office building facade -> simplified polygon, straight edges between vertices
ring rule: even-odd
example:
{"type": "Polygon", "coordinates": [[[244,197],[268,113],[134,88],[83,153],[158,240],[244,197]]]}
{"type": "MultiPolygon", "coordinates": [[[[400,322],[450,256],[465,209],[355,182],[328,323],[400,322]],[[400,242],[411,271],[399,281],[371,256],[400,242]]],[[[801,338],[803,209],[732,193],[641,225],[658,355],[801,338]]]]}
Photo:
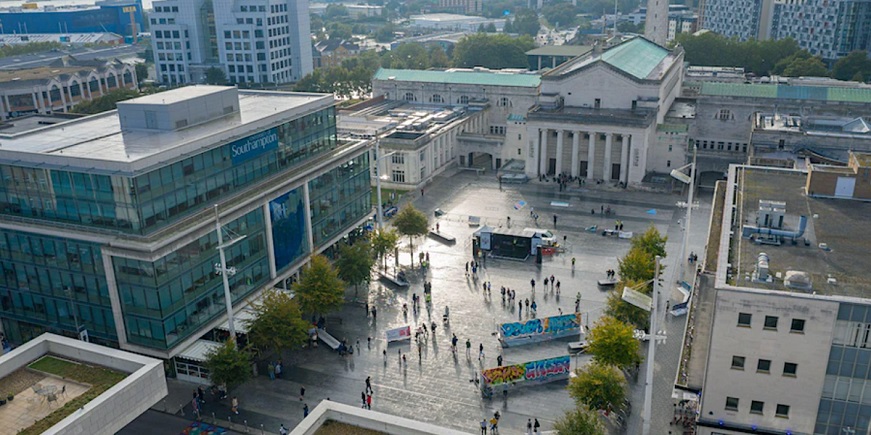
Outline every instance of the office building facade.
{"type": "Polygon", "coordinates": [[[183,88],[119,103],[119,110],[41,128],[3,134],[0,249],[0,296],[4,331],[13,343],[22,343],[46,330],[71,336],[84,328],[93,341],[168,359],[226,318],[222,280],[215,272],[220,241],[215,231],[216,210],[227,233],[245,237],[226,248],[227,265],[237,271],[229,280],[234,304],[266,287],[283,284],[312,255],[329,247],[371,215],[368,148],[362,143],[341,145],[337,141],[332,96],[270,92],[240,92],[230,87],[199,86],[183,88]]]}
{"type": "Polygon", "coordinates": [[[230,83],[282,83],[295,82],[312,71],[312,53],[308,2],[304,0],[264,0],[241,3],[228,0],[164,0],[154,2],[154,10],[149,16],[151,27],[157,77],[160,82],[172,85],[204,81],[206,72],[211,68],[221,68],[230,83]]]}

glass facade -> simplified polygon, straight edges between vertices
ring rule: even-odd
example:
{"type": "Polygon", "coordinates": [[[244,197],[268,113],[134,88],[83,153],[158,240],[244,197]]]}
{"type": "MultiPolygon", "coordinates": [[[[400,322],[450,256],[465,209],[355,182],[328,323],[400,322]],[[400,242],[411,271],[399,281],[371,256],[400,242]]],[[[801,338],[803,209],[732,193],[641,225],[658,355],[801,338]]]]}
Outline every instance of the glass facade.
{"type": "Polygon", "coordinates": [[[313,157],[336,148],[335,109],[330,107],[293,120],[274,128],[196,155],[132,178],[120,176],[98,175],[48,169],[39,169],[0,165],[0,214],[45,219],[142,234],[156,230],[193,211],[217,202],[227,195],[295,166],[313,157]],[[250,138],[256,138],[256,150],[250,138]]]}
{"type": "Polygon", "coordinates": [[[842,303],[839,308],[839,312],[835,326],[835,334],[828,361],[826,375],[820,401],[814,433],[838,435],[844,433],[843,429],[849,427],[857,433],[867,433],[871,424],[871,307],[864,305],[842,303]]]}
{"type": "Polygon", "coordinates": [[[277,272],[280,273],[301,256],[310,251],[307,234],[303,193],[303,188],[299,187],[269,202],[273,241],[274,254],[277,272]]]}
{"type": "MultiPolygon", "coordinates": [[[[197,330],[201,326],[225,312],[224,295],[222,277],[215,273],[215,264],[220,263],[217,234],[211,232],[154,262],[150,262],[114,257],[113,262],[129,342],[149,347],[168,348],[197,330]]],[[[269,270],[262,208],[259,208],[236,220],[223,225],[225,229],[247,237],[225,249],[227,266],[236,268],[236,274],[228,278],[234,302],[248,295],[269,279],[269,270]]]]}
{"type": "Polygon", "coordinates": [[[2,310],[4,330],[12,343],[24,342],[46,331],[73,336],[76,332],[76,321],[96,340],[113,341],[117,339],[100,247],[94,244],[7,230],[0,233],[0,306],[2,310]]]}
{"type": "Polygon", "coordinates": [[[333,169],[311,181],[309,186],[313,239],[315,245],[320,247],[330,239],[338,234],[355,222],[361,219],[371,212],[371,186],[369,168],[369,153],[365,153],[333,169]]]}

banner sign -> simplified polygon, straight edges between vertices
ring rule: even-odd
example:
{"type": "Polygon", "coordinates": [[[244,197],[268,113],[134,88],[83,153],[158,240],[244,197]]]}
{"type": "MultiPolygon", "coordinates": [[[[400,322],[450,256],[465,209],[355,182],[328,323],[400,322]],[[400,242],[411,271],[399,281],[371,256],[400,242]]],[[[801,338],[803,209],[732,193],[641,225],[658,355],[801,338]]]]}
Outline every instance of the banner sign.
{"type": "Polygon", "coordinates": [[[386,332],[387,342],[389,343],[394,341],[411,340],[411,330],[410,326],[406,325],[406,326],[388,330],[386,332]]]}
{"type": "Polygon", "coordinates": [[[548,317],[540,319],[531,319],[525,322],[518,322],[506,323],[499,325],[499,337],[502,344],[505,347],[549,340],[580,334],[581,322],[581,313],[574,313],[558,316],[548,317]]]}
{"type": "Polygon", "coordinates": [[[229,145],[233,164],[236,165],[254,158],[276,149],[279,141],[277,128],[272,128],[264,131],[233,142],[229,145]]]}
{"type": "Polygon", "coordinates": [[[568,355],[558,357],[482,370],[481,375],[481,386],[482,394],[486,397],[492,396],[492,388],[498,386],[504,386],[522,383],[544,383],[568,378],[571,369],[570,362],[570,357],[568,355]]]}

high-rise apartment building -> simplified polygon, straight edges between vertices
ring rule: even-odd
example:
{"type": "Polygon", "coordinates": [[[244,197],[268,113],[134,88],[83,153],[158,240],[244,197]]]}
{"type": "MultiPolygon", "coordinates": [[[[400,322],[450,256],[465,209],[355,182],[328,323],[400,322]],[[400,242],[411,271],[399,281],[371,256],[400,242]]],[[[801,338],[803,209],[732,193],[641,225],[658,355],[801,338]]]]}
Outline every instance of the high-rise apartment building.
{"type": "Polygon", "coordinates": [[[226,319],[224,286],[215,265],[220,263],[215,223],[217,215],[228,234],[245,238],[225,245],[226,264],[236,272],[227,278],[234,306],[263,289],[283,285],[314,254],[329,248],[372,215],[367,143],[338,143],[332,95],[238,90],[234,87],[188,86],[119,103],[117,111],[57,123],[14,121],[0,135],[3,145],[0,161],[0,305],[3,329],[12,344],[20,344],[46,331],[75,337],[77,329],[86,331],[92,341],[166,359],[176,355],[226,319]]]}
{"type": "Polygon", "coordinates": [[[153,12],[149,16],[157,77],[160,82],[172,85],[204,81],[206,71],[213,67],[221,68],[231,83],[284,83],[297,81],[312,70],[311,35],[307,0],[163,0],[154,2],[153,12]]]}
{"type": "Polygon", "coordinates": [[[700,27],[728,37],[736,37],[742,40],[755,38],[760,40],[793,38],[805,49],[827,61],[832,62],[852,51],[859,50],[871,50],[871,3],[864,0],[811,0],[803,1],[781,0],[705,0],[700,7],[700,27]]]}

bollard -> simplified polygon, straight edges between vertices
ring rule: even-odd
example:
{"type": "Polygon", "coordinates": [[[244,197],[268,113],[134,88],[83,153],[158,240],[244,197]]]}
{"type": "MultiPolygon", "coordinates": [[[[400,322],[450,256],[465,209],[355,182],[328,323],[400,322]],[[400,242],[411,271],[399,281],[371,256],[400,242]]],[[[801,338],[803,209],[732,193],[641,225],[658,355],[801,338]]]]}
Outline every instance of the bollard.
{"type": "Polygon", "coordinates": [[[247,422],[247,418],[245,421],[244,419],[245,431],[247,433],[249,433],[249,428],[247,422]]]}
{"type": "Polygon", "coordinates": [[[228,416],[228,425],[232,425],[232,419],[231,421],[232,416],[228,416]]]}
{"type": "Polygon", "coordinates": [[[213,424],[217,424],[216,419],[215,412],[212,412],[213,422],[213,424]]]}
{"type": "Polygon", "coordinates": [[[261,431],[261,435],[264,435],[265,431],[264,433],[264,425],[262,424],[260,424],[261,431]]]}
{"type": "Polygon", "coordinates": [[[186,416],[185,415],[184,409],[184,405],[182,404],[180,404],[179,407],[179,411],[182,417],[186,416]]]}
{"type": "Polygon", "coordinates": [[[164,412],[168,412],[168,408],[167,401],[166,399],[163,400],[164,408],[164,412]]]}

